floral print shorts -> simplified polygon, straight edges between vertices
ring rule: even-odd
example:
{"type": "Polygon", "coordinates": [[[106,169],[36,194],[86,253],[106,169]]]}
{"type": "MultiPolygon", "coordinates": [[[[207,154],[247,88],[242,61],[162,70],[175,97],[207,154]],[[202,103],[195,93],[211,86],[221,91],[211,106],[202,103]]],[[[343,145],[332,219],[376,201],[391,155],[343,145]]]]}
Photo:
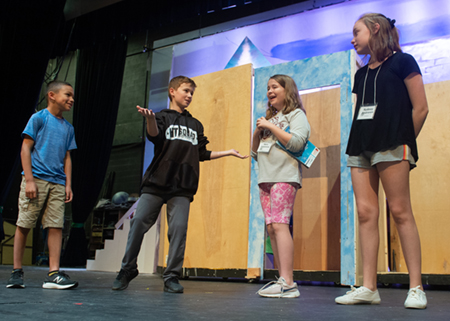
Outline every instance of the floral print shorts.
{"type": "Polygon", "coordinates": [[[293,209],[296,193],[300,185],[295,183],[293,184],[279,182],[281,183],[263,183],[259,184],[261,205],[265,216],[266,225],[273,223],[278,223],[289,224],[293,209]]]}

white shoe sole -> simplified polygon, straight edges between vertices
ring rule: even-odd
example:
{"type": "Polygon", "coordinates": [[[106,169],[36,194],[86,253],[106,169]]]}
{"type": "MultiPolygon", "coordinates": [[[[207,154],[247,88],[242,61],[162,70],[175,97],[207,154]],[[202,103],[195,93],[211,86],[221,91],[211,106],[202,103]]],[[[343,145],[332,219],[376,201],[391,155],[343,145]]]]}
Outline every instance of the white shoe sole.
{"type": "Polygon", "coordinates": [[[294,292],[288,292],[281,295],[280,293],[273,294],[259,293],[258,294],[263,297],[274,298],[296,298],[300,296],[300,292],[298,290],[294,292]]]}
{"type": "Polygon", "coordinates": [[[381,301],[381,300],[366,301],[362,301],[346,302],[342,302],[344,301],[339,302],[339,300],[335,300],[336,303],[344,305],[379,305],[381,301]]]}
{"type": "Polygon", "coordinates": [[[44,282],[42,286],[42,288],[47,289],[58,289],[62,290],[66,289],[75,288],[78,286],[78,283],[65,285],[62,285],[51,282],[44,282]]]}
{"type": "Polygon", "coordinates": [[[410,305],[410,306],[405,305],[405,308],[410,309],[426,309],[427,305],[425,304],[426,305],[414,306],[410,305]]]}
{"type": "Polygon", "coordinates": [[[6,285],[6,288],[25,288],[25,285],[19,285],[16,284],[12,285],[6,285]]]}

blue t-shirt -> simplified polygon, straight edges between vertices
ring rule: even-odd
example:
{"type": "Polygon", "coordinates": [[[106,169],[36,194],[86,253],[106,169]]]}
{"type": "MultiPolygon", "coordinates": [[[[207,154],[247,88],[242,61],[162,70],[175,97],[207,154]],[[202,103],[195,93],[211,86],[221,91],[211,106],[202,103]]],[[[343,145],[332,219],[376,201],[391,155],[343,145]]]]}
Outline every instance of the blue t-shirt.
{"type": "Polygon", "coordinates": [[[34,146],[31,153],[32,167],[33,176],[49,182],[65,185],[66,177],[64,170],[64,159],[67,151],[72,150],[77,148],[74,133],[74,129],[72,125],[64,119],[57,118],[46,109],[44,109],[34,114],[33,114],[24,130],[22,134],[22,139],[26,135],[30,136],[34,141],[34,146]]]}

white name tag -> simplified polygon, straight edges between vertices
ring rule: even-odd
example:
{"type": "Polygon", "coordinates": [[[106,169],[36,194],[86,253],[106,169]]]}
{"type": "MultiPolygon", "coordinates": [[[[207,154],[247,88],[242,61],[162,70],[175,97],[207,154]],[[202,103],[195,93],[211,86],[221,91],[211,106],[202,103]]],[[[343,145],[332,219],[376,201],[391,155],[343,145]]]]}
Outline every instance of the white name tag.
{"type": "Polygon", "coordinates": [[[360,107],[358,115],[357,120],[366,120],[373,119],[377,106],[377,104],[372,104],[374,105],[365,105],[360,107]]]}
{"type": "Polygon", "coordinates": [[[273,144],[268,142],[260,142],[259,149],[258,147],[258,152],[263,153],[268,153],[270,150],[273,144]]]}

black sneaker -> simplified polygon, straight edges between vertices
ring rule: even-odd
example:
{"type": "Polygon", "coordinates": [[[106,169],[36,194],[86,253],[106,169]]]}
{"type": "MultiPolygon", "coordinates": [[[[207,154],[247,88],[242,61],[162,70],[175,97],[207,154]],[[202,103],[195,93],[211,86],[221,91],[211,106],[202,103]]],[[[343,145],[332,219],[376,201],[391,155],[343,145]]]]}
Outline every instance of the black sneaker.
{"type": "Polygon", "coordinates": [[[139,273],[137,269],[133,270],[127,270],[121,269],[118,275],[114,281],[113,284],[112,290],[124,290],[127,288],[130,281],[137,277],[139,273]]]}
{"type": "Polygon", "coordinates": [[[66,274],[63,272],[59,271],[49,276],[47,276],[42,286],[43,288],[48,289],[66,289],[75,288],[78,286],[78,282],[70,280],[70,277],[66,274]]]}
{"type": "Polygon", "coordinates": [[[23,280],[24,273],[22,269],[15,269],[11,274],[11,276],[6,286],[8,288],[25,288],[25,286],[23,280]]]}
{"type": "Polygon", "coordinates": [[[184,291],[184,290],[183,286],[179,284],[178,278],[174,277],[167,279],[164,283],[164,292],[175,293],[183,293],[184,291]]]}

